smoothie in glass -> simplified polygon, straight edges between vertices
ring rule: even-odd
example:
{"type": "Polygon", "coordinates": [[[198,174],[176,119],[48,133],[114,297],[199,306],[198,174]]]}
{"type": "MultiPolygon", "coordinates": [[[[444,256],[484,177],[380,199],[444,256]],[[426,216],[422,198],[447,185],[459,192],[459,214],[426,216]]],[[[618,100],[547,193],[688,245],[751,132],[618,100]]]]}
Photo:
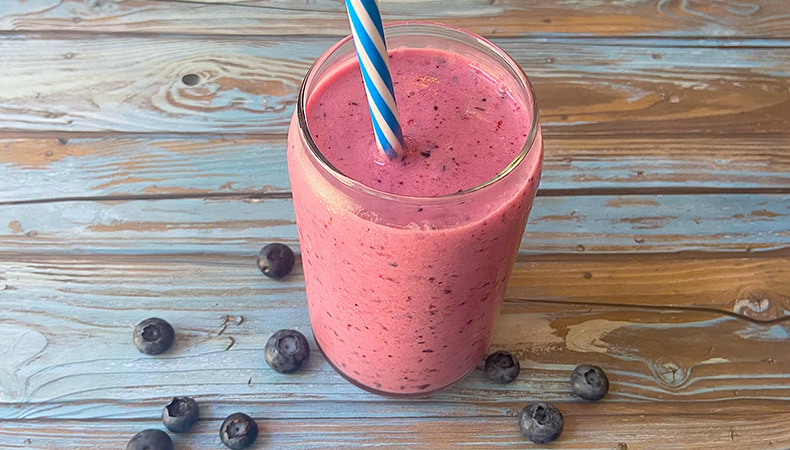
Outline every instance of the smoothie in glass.
{"type": "Polygon", "coordinates": [[[522,236],[541,173],[542,143],[533,94],[524,74],[506,54],[483,39],[462,30],[432,24],[406,23],[386,27],[392,76],[404,137],[404,155],[396,160],[384,160],[376,148],[364,88],[350,39],[340,42],[317,61],[305,79],[289,133],[288,163],[306,284],[309,313],[315,339],[333,367],[352,382],[370,391],[393,396],[423,396],[452,384],[473,369],[484,356],[522,236]]]}

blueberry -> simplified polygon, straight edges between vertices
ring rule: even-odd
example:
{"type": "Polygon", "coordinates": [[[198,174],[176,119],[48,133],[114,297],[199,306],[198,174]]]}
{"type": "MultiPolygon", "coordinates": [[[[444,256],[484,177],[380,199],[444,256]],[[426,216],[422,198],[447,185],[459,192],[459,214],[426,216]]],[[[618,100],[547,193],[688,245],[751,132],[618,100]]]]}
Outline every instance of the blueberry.
{"type": "Polygon", "coordinates": [[[596,401],[602,398],[608,393],[609,387],[609,382],[607,376],[600,367],[592,365],[580,365],[575,368],[571,375],[570,379],[572,392],[583,399],[588,400],[596,401]]]}
{"type": "Polygon", "coordinates": [[[518,360],[511,353],[504,351],[498,351],[488,356],[485,363],[485,371],[489,379],[495,383],[503,384],[513,381],[518,375],[520,371],[520,366],[518,360]]]}
{"type": "Polygon", "coordinates": [[[521,411],[519,417],[519,425],[522,432],[525,437],[534,443],[543,444],[553,441],[559,437],[563,430],[564,420],[561,412],[551,404],[543,402],[537,402],[525,406],[521,411]]]}
{"type": "Polygon", "coordinates": [[[158,318],[147,318],[135,326],[133,337],[134,343],[140,352],[151,355],[161,354],[171,347],[174,341],[175,335],[174,329],[169,323],[162,319],[158,318]]]}
{"type": "Polygon", "coordinates": [[[255,421],[250,417],[243,413],[234,413],[227,417],[222,424],[220,430],[220,437],[223,444],[227,447],[234,450],[244,449],[252,445],[258,436],[258,427],[255,421]]]}
{"type": "Polygon", "coordinates": [[[302,369],[305,365],[309,356],[310,348],[306,338],[303,334],[295,330],[279,330],[272,335],[267,342],[265,348],[265,361],[276,371],[282,373],[291,373],[302,369]]]}
{"type": "Polygon", "coordinates": [[[294,265],[294,253],[288,246],[278,243],[273,243],[265,246],[259,253],[257,264],[260,270],[267,276],[271,278],[281,278],[287,275],[292,269],[294,265]]]}
{"type": "Polygon", "coordinates": [[[166,428],[170,431],[176,433],[182,433],[188,431],[199,419],[199,407],[196,401],[190,397],[173,397],[170,403],[162,409],[162,420],[166,428]]]}
{"type": "Polygon", "coordinates": [[[128,443],[125,448],[127,450],[173,450],[174,446],[172,441],[168,434],[163,431],[156,429],[147,429],[136,434],[128,443]]]}

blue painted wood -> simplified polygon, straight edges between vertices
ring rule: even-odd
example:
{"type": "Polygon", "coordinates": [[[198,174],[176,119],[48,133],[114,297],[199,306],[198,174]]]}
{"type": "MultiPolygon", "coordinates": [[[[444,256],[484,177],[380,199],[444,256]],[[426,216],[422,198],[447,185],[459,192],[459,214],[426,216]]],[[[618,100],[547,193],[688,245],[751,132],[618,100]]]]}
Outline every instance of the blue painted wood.
{"type": "MultiPolygon", "coordinates": [[[[441,417],[425,420],[394,418],[386,420],[360,418],[356,419],[317,421],[308,419],[292,420],[270,420],[263,414],[256,418],[262,427],[258,443],[250,449],[337,449],[364,448],[432,450],[436,448],[505,449],[533,449],[580,448],[594,450],[612,449],[628,442],[629,448],[650,448],[654,442],[671,442],[682,448],[742,448],[750,448],[783,449],[790,444],[784,429],[789,416],[786,412],[766,413],[753,412],[750,416],[696,415],[681,413],[654,415],[648,406],[641,421],[625,414],[601,414],[596,404],[587,407],[566,413],[566,431],[560,440],[543,447],[527,442],[521,437],[514,417],[454,419],[441,417]],[[626,422],[628,434],[612,433],[626,422]],[[737,429],[739,441],[734,446],[731,436],[737,429]],[[596,414],[595,421],[589,420],[590,414],[596,414]]],[[[11,445],[34,449],[69,448],[87,449],[98,448],[123,448],[127,440],[139,429],[158,426],[154,421],[119,421],[90,425],[92,434],[87,434],[85,421],[64,421],[48,426],[32,423],[0,423],[0,438],[11,445]]],[[[197,424],[195,432],[174,436],[175,448],[190,450],[214,450],[223,448],[218,437],[219,419],[197,424]]]]}
{"type": "Polygon", "coordinates": [[[289,187],[285,155],[285,136],[265,139],[224,140],[220,137],[200,138],[162,136],[158,137],[29,139],[10,139],[0,143],[0,170],[4,174],[0,188],[0,202],[71,197],[137,196],[172,196],[210,194],[288,192],[289,187]]]}
{"type": "MultiPolygon", "coordinates": [[[[488,35],[556,35],[653,36],[787,37],[789,28],[785,19],[790,11],[783,0],[718,1],[708,2],[626,0],[615,3],[590,0],[566,0],[560,3],[535,0],[443,0],[424,2],[405,0],[382,1],[381,9],[385,20],[427,20],[442,21],[488,35]]],[[[148,33],[219,34],[235,35],[348,34],[348,24],[342,2],[327,0],[314,0],[303,2],[256,0],[220,2],[198,1],[184,2],[176,0],[139,3],[132,0],[87,3],[76,0],[28,0],[14,3],[0,12],[0,30],[111,32],[131,30],[148,33]]]]}
{"type": "MultiPolygon", "coordinates": [[[[219,419],[241,409],[262,420],[262,444],[285,448],[354,447],[361,444],[347,439],[370,439],[384,446],[410,445],[402,430],[424,424],[417,436],[426,445],[439,439],[426,430],[441,428],[443,438],[471,445],[483,433],[505,446],[521,446],[512,416],[524,403],[537,399],[558,401],[568,420],[567,444],[591,449],[604,429],[609,439],[623,440],[625,431],[653,443],[659,437],[645,430],[666,426],[687,427],[696,435],[714,425],[703,420],[738,422],[741,440],[759,442],[776,432],[758,426],[781,414],[790,397],[787,384],[788,358],[787,323],[757,325],[713,312],[688,312],[599,306],[506,302],[491,348],[506,348],[519,354],[525,372],[513,385],[492,387],[478,371],[458,385],[428,400],[390,401],[362,392],[345,382],[316,353],[305,373],[286,377],[267,369],[262,360],[262,347],[269,332],[287,325],[309,332],[299,272],[279,282],[261,277],[251,258],[162,256],[76,258],[66,256],[41,260],[29,255],[2,262],[4,308],[1,313],[3,345],[14,342],[14,353],[5,353],[7,365],[0,384],[0,433],[6,442],[20,442],[22,426],[30,449],[122,445],[136,430],[159,426],[157,416],[171,394],[194,394],[203,406],[203,420],[195,432],[176,438],[181,448],[213,448],[219,419]],[[591,422],[591,406],[573,402],[567,391],[567,372],[581,359],[607,367],[614,390],[591,422]],[[151,315],[164,316],[175,325],[180,336],[173,351],[160,357],[141,356],[131,345],[131,327],[139,318],[151,315]],[[652,419],[623,428],[630,414],[648,414],[652,419]],[[763,421],[755,410],[768,411],[763,421]]],[[[785,443],[786,433],[781,432],[771,439],[785,443]]]]}
{"type": "MultiPolygon", "coordinates": [[[[246,200],[220,199],[174,199],[153,201],[65,202],[0,206],[4,229],[0,229],[0,251],[19,253],[56,253],[155,254],[208,252],[253,256],[267,242],[284,241],[295,246],[297,238],[291,199],[246,200]]],[[[707,196],[687,195],[655,196],[586,196],[540,197],[536,199],[521,247],[523,253],[624,253],[671,252],[687,250],[732,251],[779,249],[790,245],[790,233],[787,226],[790,213],[790,196],[780,194],[707,196]]]]}
{"type": "Polygon", "coordinates": [[[261,277],[253,260],[263,243],[283,240],[298,249],[290,199],[219,198],[222,193],[288,194],[282,148],[297,86],[310,62],[348,28],[341,2],[325,0],[298,3],[263,0],[231,2],[29,0],[3,4],[0,14],[0,158],[0,448],[121,448],[135,431],[159,425],[161,406],[174,394],[195,394],[205,409],[195,433],[175,437],[178,449],[220,448],[216,427],[226,414],[240,410],[252,413],[263,427],[257,448],[524,448],[514,417],[527,400],[555,400],[566,415],[566,433],[552,448],[654,448],[662,444],[691,448],[789,448],[790,295],[788,203],[790,88],[788,3],[768,0],[700,2],[499,1],[382,2],[387,18],[436,18],[494,36],[534,78],[547,138],[545,188],[566,192],[537,200],[491,347],[515,352],[525,370],[513,385],[493,386],[478,371],[456,386],[427,400],[390,401],[359,391],[334,374],[317,351],[305,373],[288,377],[268,370],[261,357],[264,340],[275,329],[292,326],[309,333],[301,270],[279,283],[261,277]],[[143,357],[130,344],[131,325],[150,314],[169,318],[180,332],[174,350],[160,357],[143,357]],[[568,393],[567,374],[579,362],[599,363],[611,374],[613,390],[601,404],[576,403],[568,393]],[[202,82],[187,88],[180,77],[195,72],[202,82]],[[694,187],[740,190],[702,196],[694,187]],[[96,197],[74,202],[47,201],[63,196],[96,197]],[[609,188],[613,195],[587,195],[590,188],[609,188]],[[2,205],[2,201],[43,200],[34,204],[2,205]],[[633,195],[641,188],[654,188],[657,195],[633,195]]]}
{"type": "MultiPolygon", "coordinates": [[[[0,202],[38,200],[75,197],[130,196],[166,196],[239,193],[260,195],[271,192],[287,192],[289,187],[285,157],[285,136],[256,139],[223,139],[219,136],[200,138],[184,136],[137,137],[23,138],[0,140],[0,202]]],[[[790,187],[790,140],[785,136],[651,138],[621,137],[578,139],[554,136],[546,138],[544,168],[541,184],[542,190],[570,190],[607,189],[623,192],[633,189],[660,188],[772,189],[790,187]]]]}
{"type": "Polygon", "coordinates": [[[531,400],[571,401],[566,376],[580,359],[605,366],[617,387],[608,399],[613,403],[687,401],[690,411],[708,401],[790,400],[788,378],[789,322],[757,324],[711,311],[691,311],[506,301],[490,348],[511,350],[521,358],[525,374],[509,386],[492,386],[479,370],[450,390],[421,401],[388,401],[355,388],[332,371],[316,349],[305,372],[294,375],[277,374],[265,366],[262,349],[268,336],[277,329],[290,326],[311,334],[304,301],[303,281],[298,272],[282,281],[269,280],[258,273],[252,258],[148,257],[89,258],[5,263],[1,337],[6,363],[0,379],[0,418],[90,418],[143,419],[154,416],[170,394],[193,394],[208,405],[206,417],[220,418],[240,406],[274,419],[365,417],[502,417],[515,405],[531,400]],[[132,325],[147,316],[160,316],[171,322],[179,334],[173,349],[160,357],[142,356],[131,343],[132,325]],[[673,363],[683,368],[677,378],[668,378],[662,368],[673,363]],[[726,387],[737,382],[737,394],[726,387]]]}
{"type": "MultiPolygon", "coordinates": [[[[5,62],[0,78],[0,119],[5,129],[38,132],[206,133],[236,135],[285,134],[301,79],[312,62],[336,39],[299,37],[242,39],[170,37],[117,37],[105,40],[80,37],[69,39],[0,36],[0,59],[5,62]],[[201,81],[197,86],[186,86],[180,79],[187,74],[197,74],[201,81]]],[[[637,46],[602,40],[531,39],[496,39],[532,77],[541,110],[541,118],[546,135],[658,135],[699,134],[714,135],[786,133],[790,122],[788,70],[789,48],[719,48],[716,42],[690,41],[688,47],[673,46],[674,40],[642,41],[637,46]]]]}

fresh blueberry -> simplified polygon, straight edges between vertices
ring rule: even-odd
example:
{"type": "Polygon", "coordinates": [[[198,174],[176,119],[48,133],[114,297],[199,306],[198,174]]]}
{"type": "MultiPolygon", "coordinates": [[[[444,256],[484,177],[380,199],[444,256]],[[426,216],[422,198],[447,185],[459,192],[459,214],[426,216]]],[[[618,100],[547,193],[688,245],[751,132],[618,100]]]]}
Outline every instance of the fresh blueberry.
{"type": "Polygon", "coordinates": [[[553,441],[559,437],[563,430],[564,420],[561,412],[551,404],[543,402],[537,402],[525,406],[521,411],[519,417],[519,425],[522,432],[525,437],[534,443],[543,444],[553,441]]]}
{"type": "Polygon", "coordinates": [[[253,444],[258,435],[258,427],[255,421],[250,417],[243,413],[234,413],[227,417],[222,424],[220,430],[220,437],[223,444],[229,448],[235,450],[245,449],[253,444]]]}
{"type": "Polygon", "coordinates": [[[136,434],[128,443],[125,448],[127,450],[174,450],[174,446],[172,441],[168,434],[163,431],[156,429],[147,429],[136,434]]]}
{"type": "Polygon", "coordinates": [[[519,375],[520,369],[520,365],[518,359],[514,357],[511,353],[504,351],[497,351],[487,357],[485,364],[485,371],[489,379],[495,383],[503,384],[511,382],[519,375]]]}
{"type": "Polygon", "coordinates": [[[288,246],[278,243],[273,243],[265,246],[259,253],[257,260],[257,264],[260,270],[267,276],[271,278],[281,278],[289,274],[294,265],[294,253],[288,246]]]}
{"type": "Polygon", "coordinates": [[[171,347],[174,341],[175,335],[173,327],[165,320],[158,318],[148,318],[139,323],[135,328],[133,337],[134,343],[140,352],[151,355],[161,354],[171,347]]]}
{"type": "Polygon", "coordinates": [[[282,373],[291,373],[302,369],[305,365],[309,356],[310,348],[306,338],[303,334],[295,330],[279,330],[272,335],[267,342],[265,348],[265,361],[276,371],[282,373]]]}
{"type": "Polygon", "coordinates": [[[166,428],[170,431],[176,433],[182,433],[188,431],[199,419],[199,407],[196,401],[190,397],[174,397],[168,405],[163,408],[162,415],[162,420],[166,428]]]}
{"type": "Polygon", "coordinates": [[[596,401],[602,398],[608,393],[609,387],[609,382],[607,376],[600,367],[592,365],[580,365],[575,368],[571,375],[570,379],[572,392],[583,399],[587,400],[596,401]]]}

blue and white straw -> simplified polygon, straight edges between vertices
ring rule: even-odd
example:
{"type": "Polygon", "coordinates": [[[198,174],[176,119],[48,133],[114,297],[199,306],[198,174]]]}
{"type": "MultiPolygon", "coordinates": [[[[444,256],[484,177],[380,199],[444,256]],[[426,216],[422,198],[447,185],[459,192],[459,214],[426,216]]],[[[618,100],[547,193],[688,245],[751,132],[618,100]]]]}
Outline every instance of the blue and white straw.
{"type": "Polygon", "coordinates": [[[403,143],[402,132],[395,102],[381,17],[376,0],[346,0],[346,4],[366,92],[374,129],[377,146],[389,159],[396,159],[402,151],[403,143]]]}

